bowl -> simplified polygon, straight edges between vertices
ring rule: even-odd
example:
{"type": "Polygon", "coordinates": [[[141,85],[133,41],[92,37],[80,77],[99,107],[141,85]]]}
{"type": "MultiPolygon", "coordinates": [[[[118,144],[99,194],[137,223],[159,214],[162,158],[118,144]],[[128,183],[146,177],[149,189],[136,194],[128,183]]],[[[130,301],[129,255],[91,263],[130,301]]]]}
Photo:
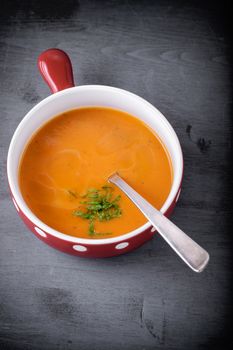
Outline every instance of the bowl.
{"type": "Polygon", "coordinates": [[[18,175],[20,159],[25,148],[32,135],[45,123],[55,116],[71,109],[87,106],[95,106],[110,107],[124,111],[141,120],[157,133],[164,144],[170,156],[173,170],[173,180],[170,192],[160,211],[167,216],[172,212],[180,195],[183,173],[183,159],[181,147],[177,136],[173,128],[160,111],[144,99],[128,91],[110,86],[98,85],[92,85],[74,86],[73,74],[70,59],[64,51],[57,49],[48,49],[39,56],[38,63],[39,69],[44,79],[49,86],[53,94],[43,100],[35,106],[27,113],[18,126],[12,138],[9,148],[7,162],[7,174],[12,200],[19,215],[32,232],[41,240],[52,247],[69,254],[85,257],[108,257],[122,254],[136,249],[154,236],[155,230],[149,222],[133,231],[115,237],[102,239],[84,239],[65,234],[50,227],[40,220],[29,208],[24,200],[19,187],[18,175]]]}

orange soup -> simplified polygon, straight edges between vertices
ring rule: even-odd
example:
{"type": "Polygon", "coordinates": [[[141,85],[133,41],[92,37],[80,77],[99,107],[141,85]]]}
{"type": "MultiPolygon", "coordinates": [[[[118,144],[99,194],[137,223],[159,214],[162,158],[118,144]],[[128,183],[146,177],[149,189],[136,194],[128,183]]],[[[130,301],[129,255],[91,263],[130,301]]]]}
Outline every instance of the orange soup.
{"type": "Polygon", "coordinates": [[[130,185],[158,209],[162,207],[170,191],[172,183],[172,168],[168,153],[158,136],[147,126],[136,118],[124,112],[110,108],[98,107],[88,107],[68,111],[55,117],[44,125],[34,134],[26,147],[21,160],[19,171],[19,182],[23,197],[27,205],[38,218],[51,227],[63,233],[82,238],[105,238],[112,237],[127,233],[146,223],[146,219],[129,199],[117,188],[107,182],[108,176],[117,171],[130,185]]]}

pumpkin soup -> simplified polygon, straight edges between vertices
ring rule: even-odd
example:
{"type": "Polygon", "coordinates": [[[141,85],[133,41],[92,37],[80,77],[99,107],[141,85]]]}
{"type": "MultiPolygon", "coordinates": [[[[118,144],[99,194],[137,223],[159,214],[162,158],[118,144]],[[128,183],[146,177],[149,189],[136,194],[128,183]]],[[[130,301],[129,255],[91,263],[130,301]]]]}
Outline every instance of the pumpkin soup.
{"type": "Polygon", "coordinates": [[[59,231],[73,236],[85,238],[100,238],[112,237],[123,234],[133,230],[146,223],[146,219],[131,201],[117,188],[107,183],[107,179],[112,173],[117,171],[130,185],[158,209],[162,207],[170,191],[172,183],[172,168],[168,153],[158,136],[140,120],[122,111],[103,107],[86,107],[68,111],[55,117],[40,128],[32,137],[25,149],[20,163],[19,174],[19,182],[24,200],[33,213],[46,224],[59,231]]]}

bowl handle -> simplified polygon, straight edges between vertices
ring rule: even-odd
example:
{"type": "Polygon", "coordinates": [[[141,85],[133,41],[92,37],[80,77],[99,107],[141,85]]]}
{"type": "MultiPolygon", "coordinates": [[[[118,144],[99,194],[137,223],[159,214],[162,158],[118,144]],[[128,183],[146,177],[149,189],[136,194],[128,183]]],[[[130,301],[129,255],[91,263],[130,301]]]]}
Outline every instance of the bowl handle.
{"type": "Polygon", "coordinates": [[[74,81],[73,76],[72,65],[69,56],[63,51],[59,49],[51,48],[41,53],[38,59],[38,67],[41,74],[43,78],[48,85],[53,94],[57,92],[74,86],[74,81]]]}

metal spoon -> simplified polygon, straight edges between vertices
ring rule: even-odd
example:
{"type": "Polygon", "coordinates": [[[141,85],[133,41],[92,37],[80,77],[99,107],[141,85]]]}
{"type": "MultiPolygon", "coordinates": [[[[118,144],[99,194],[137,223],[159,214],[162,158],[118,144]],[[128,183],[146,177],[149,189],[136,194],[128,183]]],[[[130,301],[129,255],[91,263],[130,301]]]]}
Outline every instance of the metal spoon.
{"type": "Polygon", "coordinates": [[[108,179],[109,182],[114,184],[122,190],[132,201],[156,229],[160,234],[166,241],[188,266],[196,272],[201,272],[206,266],[209,260],[209,254],[200,246],[187,235],[147,201],[140,195],[120,177],[118,173],[113,173],[108,179]]]}

